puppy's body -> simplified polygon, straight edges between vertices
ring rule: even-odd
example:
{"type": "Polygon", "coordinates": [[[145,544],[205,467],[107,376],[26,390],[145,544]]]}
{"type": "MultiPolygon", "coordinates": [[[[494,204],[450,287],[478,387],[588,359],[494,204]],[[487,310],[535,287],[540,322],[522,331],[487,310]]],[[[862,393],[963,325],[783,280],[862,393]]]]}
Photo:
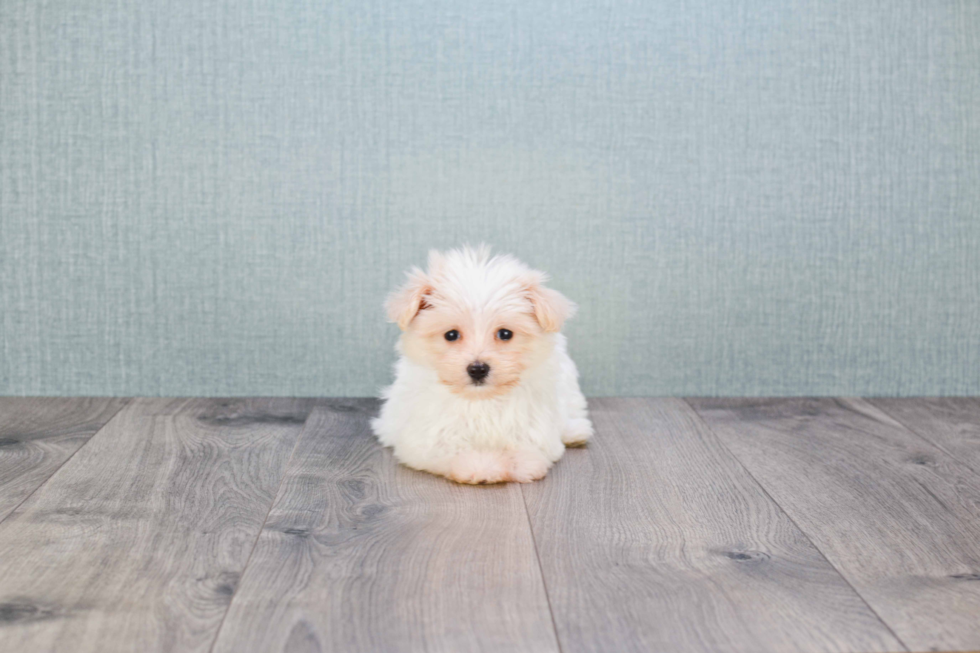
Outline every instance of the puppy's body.
{"type": "Polygon", "coordinates": [[[507,393],[487,399],[473,400],[459,396],[440,382],[435,371],[403,357],[396,364],[396,382],[382,393],[386,401],[380,417],[372,424],[382,444],[393,447],[396,458],[410,467],[450,477],[461,482],[529,481],[544,475],[550,465],[561,457],[566,445],[582,445],[591,434],[585,400],[578,386],[576,367],[566,352],[565,339],[562,334],[550,334],[552,354],[534,368],[527,370],[518,384],[507,393]]]}
{"type": "Polygon", "coordinates": [[[579,388],[577,370],[567,351],[565,338],[559,331],[562,321],[575,307],[557,292],[543,287],[544,275],[507,256],[490,257],[487,249],[465,249],[444,254],[431,253],[428,272],[413,271],[409,283],[389,299],[389,314],[405,330],[396,348],[401,356],[395,367],[395,383],[383,391],[385,402],[379,417],[371,423],[382,444],[393,447],[395,456],[406,465],[468,483],[527,482],[542,477],[569,445],[583,444],[592,434],[585,399],[579,388]]]}

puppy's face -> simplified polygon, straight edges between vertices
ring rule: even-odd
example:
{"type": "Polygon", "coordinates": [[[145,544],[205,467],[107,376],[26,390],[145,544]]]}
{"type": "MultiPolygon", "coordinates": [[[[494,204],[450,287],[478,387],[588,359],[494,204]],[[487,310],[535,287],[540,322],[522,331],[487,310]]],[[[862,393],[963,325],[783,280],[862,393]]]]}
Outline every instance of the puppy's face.
{"type": "Polygon", "coordinates": [[[544,276],[509,257],[490,257],[486,250],[463,249],[444,254],[430,253],[429,271],[413,270],[408,283],[388,299],[389,316],[404,329],[400,350],[408,358],[435,371],[440,381],[454,392],[470,399],[482,399],[501,395],[517,385],[526,371],[547,358],[553,345],[547,334],[560,330],[562,322],[573,310],[573,305],[557,292],[543,287],[544,276]]]}
{"type": "Polygon", "coordinates": [[[457,306],[436,304],[421,310],[404,335],[402,342],[402,352],[411,359],[435,369],[441,382],[454,391],[470,398],[490,397],[507,391],[519,382],[521,375],[527,368],[546,357],[551,343],[542,337],[543,331],[531,315],[510,310],[496,311],[492,309],[476,311],[457,306]]]}

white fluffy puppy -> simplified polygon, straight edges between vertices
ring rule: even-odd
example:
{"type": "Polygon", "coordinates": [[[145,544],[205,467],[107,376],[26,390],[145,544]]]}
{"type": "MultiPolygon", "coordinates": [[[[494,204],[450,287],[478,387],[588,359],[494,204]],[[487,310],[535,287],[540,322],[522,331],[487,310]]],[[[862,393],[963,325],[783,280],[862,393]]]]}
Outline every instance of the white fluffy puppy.
{"type": "Polygon", "coordinates": [[[557,291],[544,287],[547,276],[506,255],[490,256],[489,247],[465,248],[444,253],[430,251],[427,272],[413,267],[407,283],[390,296],[386,305],[389,318],[403,330],[396,349],[399,353],[394,384],[382,391],[385,402],[372,427],[382,444],[393,447],[395,457],[407,466],[447,477],[461,483],[529,482],[543,477],[568,446],[582,445],[593,433],[585,399],[579,387],[577,368],[567,353],[566,340],[560,331],[564,320],[572,315],[576,306],[557,291]]]}

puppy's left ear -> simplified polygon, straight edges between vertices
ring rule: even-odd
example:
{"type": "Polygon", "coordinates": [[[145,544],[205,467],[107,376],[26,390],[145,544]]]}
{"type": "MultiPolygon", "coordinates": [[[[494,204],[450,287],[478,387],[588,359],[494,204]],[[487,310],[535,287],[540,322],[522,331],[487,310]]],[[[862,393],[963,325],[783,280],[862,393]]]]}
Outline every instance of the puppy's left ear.
{"type": "Polygon", "coordinates": [[[565,320],[571,318],[575,313],[578,306],[558,291],[548,288],[543,285],[546,280],[545,274],[537,273],[529,279],[527,287],[528,296],[533,306],[535,317],[542,329],[547,332],[559,332],[565,320]]]}
{"type": "Polygon", "coordinates": [[[419,312],[428,306],[424,299],[432,290],[432,285],[427,275],[418,268],[413,268],[409,273],[409,279],[405,284],[391,294],[387,299],[385,305],[389,320],[398,324],[399,328],[404,331],[419,312]]]}

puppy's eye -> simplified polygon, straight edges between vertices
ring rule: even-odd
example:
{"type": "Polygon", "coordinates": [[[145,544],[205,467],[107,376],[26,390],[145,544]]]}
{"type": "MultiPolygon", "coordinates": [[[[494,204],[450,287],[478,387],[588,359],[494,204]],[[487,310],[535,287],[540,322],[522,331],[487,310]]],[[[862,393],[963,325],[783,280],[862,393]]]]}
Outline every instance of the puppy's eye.
{"type": "Polygon", "coordinates": [[[448,331],[443,335],[447,341],[454,341],[458,339],[460,334],[457,330],[453,329],[453,330],[448,331]]]}
{"type": "Polygon", "coordinates": [[[497,331],[497,337],[501,340],[508,340],[512,338],[514,334],[510,330],[502,328],[497,331]]]}

